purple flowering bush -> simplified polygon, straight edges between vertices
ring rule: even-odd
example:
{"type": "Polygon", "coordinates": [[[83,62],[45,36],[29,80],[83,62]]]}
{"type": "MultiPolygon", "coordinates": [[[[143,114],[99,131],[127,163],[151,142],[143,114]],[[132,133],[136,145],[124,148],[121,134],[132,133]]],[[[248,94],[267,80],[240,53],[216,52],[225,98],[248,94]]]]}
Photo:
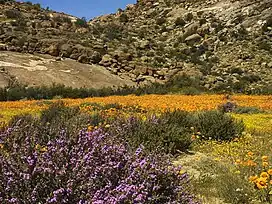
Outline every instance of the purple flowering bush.
{"type": "Polygon", "coordinates": [[[74,203],[83,204],[92,203],[92,204],[117,203],[197,203],[189,190],[189,180],[186,174],[180,172],[180,168],[174,167],[166,156],[150,154],[146,156],[141,146],[134,152],[129,151],[127,145],[116,137],[99,129],[93,131],[81,130],[79,134],[71,135],[73,133],[63,130],[46,141],[39,138],[39,134],[35,134],[28,128],[21,125],[15,125],[5,130],[0,133],[0,203],[74,203]]]}

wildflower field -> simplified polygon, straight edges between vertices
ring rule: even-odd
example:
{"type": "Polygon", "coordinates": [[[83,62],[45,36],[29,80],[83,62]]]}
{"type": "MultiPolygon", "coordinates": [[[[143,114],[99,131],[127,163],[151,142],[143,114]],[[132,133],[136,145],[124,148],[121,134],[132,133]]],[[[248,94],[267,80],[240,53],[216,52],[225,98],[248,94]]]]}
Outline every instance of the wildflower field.
{"type": "Polygon", "coordinates": [[[199,95],[195,96],[173,95],[146,95],[140,96],[131,95],[125,96],[98,97],[82,99],[72,99],[28,101],[0,102],[0,203],[136,203],[272,203],[272,96],[256,96],[236,95],[232,96],[216,95],[199,95]]]}

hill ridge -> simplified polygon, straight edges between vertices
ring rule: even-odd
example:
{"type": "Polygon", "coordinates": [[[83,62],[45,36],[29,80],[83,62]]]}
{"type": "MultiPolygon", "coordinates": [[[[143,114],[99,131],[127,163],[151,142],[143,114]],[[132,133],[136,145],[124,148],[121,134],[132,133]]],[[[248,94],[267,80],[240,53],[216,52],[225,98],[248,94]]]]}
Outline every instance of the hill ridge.
{"type": "Polygon", "coordinates": [[[123,78],[129,78],[134,82],[163,82],[176,75],[185,74],[201,80],[202,86],[210,90],[227,89],[253,89],[270,86],[272,82],[272,63],[271,59],[272,41],[272,0],[257,1],[251,0],[201,0],[195,1],[173,0],[140,0],[135,4],[129,4],[124,10],[120,9],[114,14],[110,14],[97,17],[88,22],[72,16],[39,8],[39,6],[9,1],[0,1],[0,50],[31,53],[49,54],[58,58],[68,58],[76,60],[81,63],[97,64],[103,66],[113,74],[123,78]]]}

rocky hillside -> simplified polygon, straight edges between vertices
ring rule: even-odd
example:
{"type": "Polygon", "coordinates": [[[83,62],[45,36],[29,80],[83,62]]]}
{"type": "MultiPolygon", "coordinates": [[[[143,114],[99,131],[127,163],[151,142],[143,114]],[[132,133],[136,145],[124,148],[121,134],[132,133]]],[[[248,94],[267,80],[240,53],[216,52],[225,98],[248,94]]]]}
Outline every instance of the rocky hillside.
{"type": "Polygon", "coordinates": [[[0,50],[27,53],[49,54],[60,60],[73,59],[81,63],[98,64],[109,70],[112,74],[117,75],[121,78],[129,78],[132,82],[164,81],[176,75],[185,74],[200,79],[202,87],[212,90],[226,90],[255,89],[272,86],[272,0],[138,0],[135,5],[127,5],[125,10],[119,9],[116,13],[95,18],[88,22],[83,19],[41,8],[37,5],[32,5],[28,3],[21,3],[5,0],[0,0],[0,50]]]}

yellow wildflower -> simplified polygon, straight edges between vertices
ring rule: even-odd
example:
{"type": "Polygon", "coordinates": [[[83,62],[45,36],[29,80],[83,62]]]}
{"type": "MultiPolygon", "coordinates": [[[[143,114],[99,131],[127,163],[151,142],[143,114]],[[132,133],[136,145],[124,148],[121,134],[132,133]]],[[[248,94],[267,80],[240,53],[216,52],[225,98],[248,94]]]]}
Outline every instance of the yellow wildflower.
{"type": "Polygon", "coordinates": [[[192,135],[191,137],[191,141],[192,139],[193,141],[196,140],[196,136],[194,135],[192,135]]]}
{"type": "Polygon", "coordinates": [[[38,150],[42,147],[38,144],[36,144],[35,147],[36,150],[38,150]]]}
{"type": "Polygon", "coordinates": [[[264,162],[263,161],[262,166],[265,167],[269,166],[269,163],[268,162],[264,162]]]}
{"type": "Polygon", "coordinates": [[[269,175],[272,175],[272,169],[270,169],[267,171],[269,175]]]}
{"type": "Polygon", "coordinates": [[[185,174],[187,172],[183,170],[180,170],[179,173],[181,175],[185,174]]]}
{"type": "Polygon", "coordinates": [[[47,147],[43,147],[39,150],[42,152],[47,152],[47,147]]]}
{"type": "Polygon", "coordinates": [[[94,126],[88,126],[88,131],[92,131],[94,128],[94,126]]]}
{"type": "Polygon", "coordinates": [[[240,140],[238,138],[234,138],[233,141],[234,142],[238,142],[240,140]]]}
{"type": "Polygon", "coordinates": [[[238,170],[233,173],[238,174],[242,173],[238,170]]]}
{"type": "Polygon", "coordinates": [[[248,160],[246,163],[247,166],[256,166],[257,164],[252,160],[248,160]]]}
{"type": "Polygon", "coordinates": [[[262,172],[260,175],[261,178],[268,178],[269,176],[270,175],[266,172],[262,172]]]}
{"type": "Polygon", "coordinates": [[[255,183],[257,181],[258,177],[257,175],[253,176],[250,176],[249,179],[250,182],[254,182],[255,183]]]}
{"type": "Polygon", "coordinates": [[[235,165],[238,165],[242,163],[240,159],[238,159],[235,161],[235,165]]]}
{"type": "Polygon", "coordinates": [[[268,162],[268,156],[262,156],[262,161],[264,162],[268,162]]]}
{"type": "Polygon", "coordinates": [[[36,144],[35,149],[41,152],[47,152],[47,147],[45,146],[41,146],[40,144],[36,144]]]}
{"type": "Polygon", "coordinates": [[[265,178],[261,178],[263,177],[259,178],[256,180],[256,185],[258,189],[262,189],[267,188],[267,179],[265,178]]]}
{"type": "Polygon", "coordinates": [[[246,154],[250,157],[253,157],[254,153],[253,152],[249,152],[246,154]]]}

